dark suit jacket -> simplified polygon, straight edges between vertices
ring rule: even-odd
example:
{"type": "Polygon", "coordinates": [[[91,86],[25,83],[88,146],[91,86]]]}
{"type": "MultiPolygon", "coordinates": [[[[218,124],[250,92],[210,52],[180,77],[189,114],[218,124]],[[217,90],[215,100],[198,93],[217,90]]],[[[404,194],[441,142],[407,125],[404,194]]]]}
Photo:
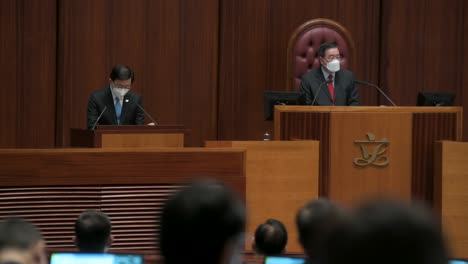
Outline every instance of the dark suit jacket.
{"type": "MultiPolygon", "coordinates": [[[[354,77],[351,71],[342,69],[335,73],[334,90],[335,88],[335,105],[340,106],[359,105],[359,98],[357,89],[354,83],[354,77]]],[[[306,101],[308,105],[311,105],[317,92],[321,83],[325,82],[325,80],[321,67],[317,69],[309,72],[303,75],[300,87],[301,91],[306,94],[306,101]]],[[[314,104],[319,105],[333,105],[327,84],[324,84],[321,89],[314,104]]]]}
{"type": "MultiPolygon", "coordinates": [[[[112,93],[108,86],[107,88],[101,89],[93,93],[89,98],[87,114],[87,125],[88,129],[91,129],[104,108],[107,107],[99,120],[98,125],[117,125],[117,120],[112,93]]],[[[131,90],[123,97],[123,102],[121,116],[121,125],[140,125],[144,124],[144,112],[137,106],[137,102],[141,107],[142,103],[141,96],[131,90]]]]}

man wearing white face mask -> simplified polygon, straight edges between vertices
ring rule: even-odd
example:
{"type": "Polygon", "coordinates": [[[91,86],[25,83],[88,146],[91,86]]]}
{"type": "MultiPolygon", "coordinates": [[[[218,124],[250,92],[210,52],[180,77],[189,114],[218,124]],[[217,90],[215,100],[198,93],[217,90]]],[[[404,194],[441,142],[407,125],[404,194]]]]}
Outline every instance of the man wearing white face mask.
{"type": "Polygon", "coordinates": [[[134,73],[129,67],[122,65],[115,65],[110,74],[110,86],[97,91],[91,95],[88,103],[87,118],[87,125],[88,129],[92,129],[97,121],[97,125],[140,125],[144,124],[144,113],[141,107],[142,103],[141,96],[131,90],[131,87],[134,81],[134,73]],[[98,118],[102,114],[98,121],[98,118]]]}
{"type": "Polygon", "coordinates": [[[302,92],[306,94],[306,100],[309,105],[313,102],[315,97],[316,97],[314,105],[323,105],[328,106],[333,105],[340,106],[359,105],[359,98],[357,89],[354,83],[354,75],[349,71],[344,69],[340,69],[340,63],[342,58],[339,50],[336,44],[328,42],[322,44],[319,49],[318,54],[320,63],[320,67],[303,75],[300,87],[302,92]],[[322,86],[320,92],[318,91],[321,84],[322,86]],[[324,83],[327,81],[331,81],[328,83],[324,83]]]}

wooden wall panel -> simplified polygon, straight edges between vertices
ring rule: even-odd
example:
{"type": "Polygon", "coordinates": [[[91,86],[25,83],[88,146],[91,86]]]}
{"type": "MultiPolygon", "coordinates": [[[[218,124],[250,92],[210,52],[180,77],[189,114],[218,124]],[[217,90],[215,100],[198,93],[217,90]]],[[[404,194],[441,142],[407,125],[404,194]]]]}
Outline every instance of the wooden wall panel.
{"type": "MultiPolygon", "coordinates": [[[[220,37],[219,96],[220,106],[218,114],[218,139],[261,139],[266,130],[272,132],[272,123],[263,121],[263,91],[268,90],[286,90],[286,53],[288,41],[295,28],[309,20],[321,17],[335,19],[349,29],[356,43],[355,66],[353,70],[357,78],[377,83],[379,71],[378,64],[380,42],[379,37],[379,1],[326,1],[284,0],[256,1],[222,0],[220,25],[221,33],[220,37]]],[[[377,105],[377,96],[376,92],[367,88],[360,88],[363,105],[377,105]]]]}
{"type": "Polygon", "coordinates": [[[381,83],[390,90],[390,95],[398,105],[416,105],[417,92],[424,91],[443,91],[457,94],[456,105],[462,105],[461,97],[463,88],[461,78],[462,73],[460,67],[463,63],[460,52],[463,48],[463,22],[464,14],[463,9],[464,1],[451,0],[447,1],[428,1],[422,0],[412,1],[398,0],[394,1],[384,0],[382,6],[382,38],[381,83]]]}
{"type": "Polygon", "coordinates": [[[17,77],[16,73],[18,65],[17,53],[19,49],[17,39],[19,38],[17,30],[17,1],[12,0],[10,1],[0,1],[0,68],[3,73],[3,77],[2,78],[4,85],[0,86],[1,92],[3,96],[0,100],[0,110],[3,114],[5,119],[0,130],[0,146],[4,148],[11,148],[16,147],[16,111],[17,106],[16,101],[17,81],[17,77]]]}
{"type": "MultiPolygon", "coordinates": [[[[460,64],[462,68],[462,84],[460,94],[456,94],[462,99],[462,104],[463,108],[468,110],[468,92],[463,92],[464,88],[468,86],[468,62],[468,51],[466,48],[468,45],[468,34],[465,33],[468,31],[468,3],[462,2],[464,6],[464,12],[462,17],[464,18],[463,24],[463,28],[461,30],[463,37],[463,43],[461,51],[463,55],[462,63],[460,64]]],[[[464,141],[468,141],[468,114],[464,114],[463,118],[464,118],[463,122],[464,126],[464,133],[463,137],[464,141]]]]}
{"type": "Polygon", "coordinates": [[[426,113],[416,113],[413,115],[412,156],[412,193],[414,199],[428,202],[430,205],[434,200],[434,144],[429,143],[442,140],[459,141],[461,138],[457,131],[457,113],[434,113],[430,114],[426,113]]]}
{"type": "Polygon", "coordinates": [[[54,147],[55,129],[56,45],[56,0],[50,0],[6,0],[0,2],[0,70],[2,74],[0,109],[4,118],[0,133],[0,148],[54,147]]]}
{"type": "Polygon", "coordinates": [[[65,142],[68,142],[68,131],[70,127],[86,127],[86,107],[88,97],[92,90],[105,86],[107,84],[109,69],[106,63],[105,56],[107,49],[105,25],[107,20],[107,9],[106,2],[101,0],[99,1],[85,0],[86,1],[59,1],[58,49],[57,104],[57,135],[56,142],[57,146],[66,146],[65,142]]]}
{"type": "Polygon", "coordinates": [[[196,5],[187,1],[175,1],[171,0],[159,1],[141,0],[137,1],[123,0],[114,1],[94,0],[85,1],[60,1],[59,58],[58,86],[60,114],[57,119],[59,126],[57,145],[67,146],[69,142],[69,129],[73,127],[85,127],[87,102],[91,91],[107,86],[109,73],[113,65],[120,63],[129,65],[136,73],[134,89],[143,96],[144,107],[159,123],[184,125],[191,130],[188,141],[190,146],[201,145],[204,139],[216,137],[215,125],[216,99],[218,15],[217,2],[213,0],[199,1],[196,5]]]}
{"type": "Polygon", "coordinates": [[[183,28],[183,33],[181,37],[181,44],[180,53],[182,57],[180,64],[181,68],[177,76],[180,81],[179,89],[182,91],[182,96],[178,102],[181,116],[183,114],[183,120],[182,124],[191,129],[186,138],[186,142],[191,142],[190,146],[203,146],[205,141],[217,139],[218,93],[218,59],[219,53],[218,49],[219,33],[219,0],[211,0],[191,1],[181,0],[181,11],[179,15],[183,28]]]}
{"type": "MultiPolygon", "coordinates": [[[[356,44],[353,70],[357,78],[378,84],[400,105],[414,105],[418,91],[446,91],[456,93],[456,104],[468,107],[468,95],[462,91],[468,84],[468,53],[464,48],[468,42],[468,3],[463,0],[414,0],[351,0],[347,1],[331,0],[201,0],[196,2],[183,0],[86,0],[80,1],[58,0],[2,0],[0,4],[0,70],[5,74],[0,109],[4,114],[4,123],[0,129],[0,147],[41,147],[68,146],[70,127],[85,127],[87,99],[91,92],[107,85],[110,68],[117,63],[130,64],[136,71],[135,89],[143,95],[145,108],[159,123],[184,125],[191,130],[187,141],[189,146],[200,146],[205,139],[261,139],[264,132],[273,130],[272,123],[263,121],[263,90],[286,90],[286,51],[288,39],[295,28],[308,20],[321,17],[334,19],[349,29],[356,44]]],[[[370,87],[359,87],[363,105],[387,104],[385,100],[370,87]]],[[[464,116],[464,125],[468,128],[468,115],[464,116]]],[[[464,140],[468,139],[468,130],[464,129],[464,140]]]]}
{"type": "MultiPolygon", "coordinates": [[[[252,1],[244,0],[221,0],[220,16],[219,81],[218,139],[238,139],[242,140],[253,139],[261,139],[265,127],[270,124],[263,121],[263,91],[268,89],[273,90],[273,88],[266,88],[267,68],[267,50],[266,46],[267,38],[268,10],[269,0],[252,1]]],[[[284,53],[280,53],[276,56],[281,56],[286,53],[284,49],[284,53]]],[[[281,85],[285,85],[284,81],[281,85]]]]}

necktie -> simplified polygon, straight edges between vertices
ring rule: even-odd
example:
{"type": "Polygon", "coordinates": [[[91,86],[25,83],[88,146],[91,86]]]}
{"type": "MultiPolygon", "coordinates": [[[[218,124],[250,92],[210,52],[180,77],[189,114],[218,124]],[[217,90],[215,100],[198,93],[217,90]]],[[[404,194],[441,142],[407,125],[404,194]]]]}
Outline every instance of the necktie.
{"type": "Polygon", "coordinates": [[[119,98],[116,95],[115,100],[115,109],[117,120],[117,124],[120,125],[120,120],[122,108],[122,106],[121,106],[119,98]]]}
{"type": "MultiPolygon", "coordinates": [[[[331,83],[328,83],[328,86],[329,92],[334,106],[335,95],[334,92],[334,87],[333,82],[329,82],[331,83]]],[[[333,75],[331,74],[329,74],[328,79],[332,81],[333,81],[333,75]]]]}

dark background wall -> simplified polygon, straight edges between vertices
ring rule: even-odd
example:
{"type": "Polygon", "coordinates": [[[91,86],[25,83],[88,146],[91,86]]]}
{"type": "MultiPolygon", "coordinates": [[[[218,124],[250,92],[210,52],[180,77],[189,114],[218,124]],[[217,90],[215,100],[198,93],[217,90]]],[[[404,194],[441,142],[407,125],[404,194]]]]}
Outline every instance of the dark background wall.
{"type": "MultiPolygon", "coordinates": [[[[181,124],[192,130],[188,140],[191,146],[201,146],[204,140],[260,139],[266,131],[272,132],[272,123],[263,121],[263,90],[286,90],[286,52],[288,40],[294,29],[308,20],[320,17],[334,19],[348,28],[356,44],[353,70],[357,78],[380,84],[398,105],[414,106],[418,91],[443,91],[456,93],[456,105],[468,107],[468,92],[463,93],[463,87],[468,87],[468,17],[468,3],[462,0],[196,0],[0,0],[0,56],[1,90],[0,107],[4,121],[0,129],[0,147],[11,148],[61,147],[69,144],[69,129],[73,127],[85,128],[87,100],[91,91],[108,85],[108,75],[112,66],[117,63],[127,64],[134,68],[136,75],[135,90],[143,95],[145,108],[162,124],[181,124]]],[[[359,88],[363,105],[377,105],[387,103],[371,88],[359,88]]],[[[464,116],[464,128],[468,126],[468,116],[464,116]]],[[[464,129],[464,139],[468,140],[468,129],[464,129]]]]}

